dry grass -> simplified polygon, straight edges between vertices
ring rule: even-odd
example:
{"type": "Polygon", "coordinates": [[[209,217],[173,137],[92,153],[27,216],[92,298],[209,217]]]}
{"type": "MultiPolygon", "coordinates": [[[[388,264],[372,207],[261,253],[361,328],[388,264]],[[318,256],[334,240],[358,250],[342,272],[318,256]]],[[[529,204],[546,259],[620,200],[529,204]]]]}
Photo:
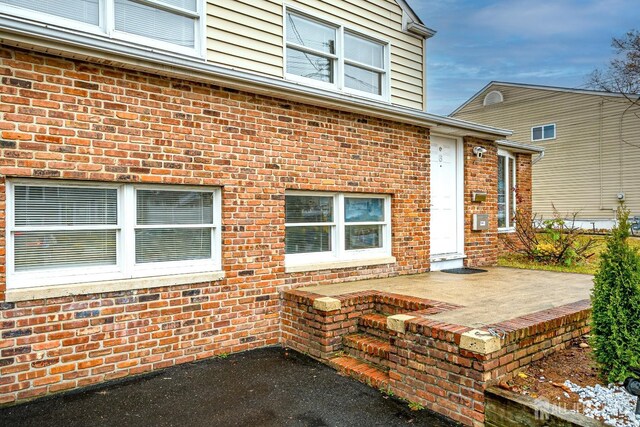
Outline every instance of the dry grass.
{"type": "MultiPolygon", "coordinates": [[[[592,236],[596,241],[596,245],[594,248],[594,254],[586,261],[580,264],[570,266],[560,265],[547,265],[538,263],[527,259],[519,255],[513,254],[507,254],[499,258],[498,265],[500,266],[527,269],[531,269],[552,271],[587,274],[595,274],[598,268],[600,257],[600,253],[605,249],[606,245],[604,236],[592,236]]],[[[632,247],[640,249],[640,237],[633,237],[628,240],[632,247]]]]}

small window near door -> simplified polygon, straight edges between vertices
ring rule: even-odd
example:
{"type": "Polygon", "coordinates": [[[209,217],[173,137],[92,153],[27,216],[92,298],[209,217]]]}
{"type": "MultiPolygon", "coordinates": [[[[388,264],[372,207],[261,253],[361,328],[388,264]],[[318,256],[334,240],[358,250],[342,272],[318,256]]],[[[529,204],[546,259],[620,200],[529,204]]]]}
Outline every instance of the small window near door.
{"type": "Polygon", "coordinates": [[[531,132],[531,140],[534,141],[550,140],[556,138],[556,124],[545,124],[547,125],[536,126],[532,127],[531,132]]]}
{"type": "Polygon", "coordinates": [[[516,169],[514,156],[510,153],[500,150],[498,154],[498,227],[500,231],[514,230],[515,226],[514,220],[516,205],[515,197],[516,185],[516,169]]]}

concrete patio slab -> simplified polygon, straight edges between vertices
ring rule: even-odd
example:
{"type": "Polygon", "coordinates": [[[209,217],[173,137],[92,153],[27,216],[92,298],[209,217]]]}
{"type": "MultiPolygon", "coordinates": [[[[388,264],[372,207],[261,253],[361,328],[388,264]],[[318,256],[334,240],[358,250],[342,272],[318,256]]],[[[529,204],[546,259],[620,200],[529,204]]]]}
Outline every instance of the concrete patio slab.
{"type": "Polygon", "coordinates": [[[467,274],[452,274],[441,272],[431,272],[425,274],[342,283],[331,285],[304,287],[298,289],[329,297],[333,297],[350,293],[372,290],[434,300],[462,306],[461,308],[424,316],[445,323],[477,328],[501,322],[545,310],[588,299],[593,285],[593,276],[589,275],[495,267],[486,269],[487,273],[467,274]]]}

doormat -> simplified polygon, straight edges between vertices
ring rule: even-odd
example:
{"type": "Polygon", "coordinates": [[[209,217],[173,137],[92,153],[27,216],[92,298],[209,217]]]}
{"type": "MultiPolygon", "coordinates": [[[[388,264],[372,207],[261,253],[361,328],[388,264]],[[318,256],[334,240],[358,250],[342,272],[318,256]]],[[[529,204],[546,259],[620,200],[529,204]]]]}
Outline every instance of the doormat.
{"type": "Polygon", "coordinates": [[[440,270],[445,273],[456,274],[469,274],[484,273],[488,271],[486,270],[474,268],[452,268],[454,269],[450,269],[440,270]]]}

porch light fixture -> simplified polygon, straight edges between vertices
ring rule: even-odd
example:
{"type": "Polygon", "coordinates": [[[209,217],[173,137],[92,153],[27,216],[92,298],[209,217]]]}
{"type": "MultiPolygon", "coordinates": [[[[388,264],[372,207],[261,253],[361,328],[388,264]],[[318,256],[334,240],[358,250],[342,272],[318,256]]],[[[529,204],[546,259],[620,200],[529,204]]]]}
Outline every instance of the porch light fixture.
{"type": "Polygon", "coordinates": [[[473,152],[476,156],[478,158],[482,158],[483,156],[487,151],[487,149],[483,147],[479,146],[477,146],[473,148],[473,152]]]}

